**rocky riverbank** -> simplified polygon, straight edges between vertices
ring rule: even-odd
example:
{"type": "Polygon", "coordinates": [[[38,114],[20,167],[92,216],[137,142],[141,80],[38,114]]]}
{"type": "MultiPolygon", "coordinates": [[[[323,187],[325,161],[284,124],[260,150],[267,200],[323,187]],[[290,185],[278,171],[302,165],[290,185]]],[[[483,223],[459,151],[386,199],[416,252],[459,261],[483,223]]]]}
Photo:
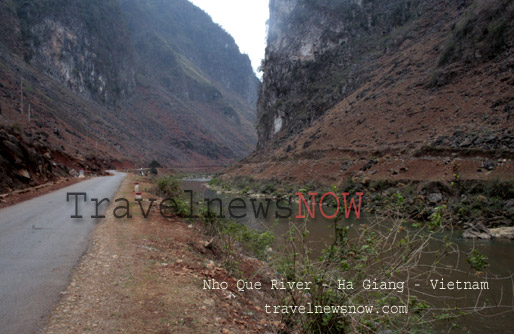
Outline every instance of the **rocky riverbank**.
{"type": "MultiPolygon", "coordinates": [[[[413,180],[371,179],[358,177],[348,178],[342,183],[331,186],[313,182],[307,184],[291,183],[279,179],[260,180],[244,176],[230,177],[230,174],[224,174],[213,179],[210,184],[220,190],[229,189],[234,192],[252,196],[265,196],[277,198],[294,196],[298,192],[311,192],[324,193],[336,189],[341,192],[364,192],[362,208],[371,213],[380,214],[393,204],[399,208],[404,218],[414,224],[429,223],[437,215],[441,217],[441,224],[449,228],[466,229],[470,231],[474,228],[480,230],[480,225],[487,229],[504,228],[509,228],[513,226],[514,218],[514,181],[496,179],[492,180],[461,180],[457,175],[450,181],[427,181],[413,180]]],[[[490,237],[508,238],[508,233],[503,229],[495,234],[487,232],[490,237]]],[[[463,235],[471,237],[478,234],[468,233],[463,235]]]]}

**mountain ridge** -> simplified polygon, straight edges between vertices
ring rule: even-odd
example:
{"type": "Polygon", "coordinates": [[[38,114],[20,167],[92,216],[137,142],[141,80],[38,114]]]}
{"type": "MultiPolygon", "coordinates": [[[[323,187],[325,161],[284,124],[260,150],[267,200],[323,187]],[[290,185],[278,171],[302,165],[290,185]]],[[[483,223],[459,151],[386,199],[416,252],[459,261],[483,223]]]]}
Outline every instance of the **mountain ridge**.
{"type": "MultiPolygon", "coordinates": [[[[8,0],[1,3],[0,26],[5,33],[0,36],[0,61],[2,65],[0,83],[0,122],[3,126],[20,128],[22,136],[43,140],[49,151],[62,152],[71,160],[80,161],[88,173],[88,162],[97,160],[106,168],[130,164],[143,167],[154,159],[172,167],[222,166],[251,152],[256,143],[255,120],[255,104],[260,82],[254,73],[247,55],[241,54],[232,37],[211,20],[209,16],[186,0],[148,2],[135,0],[86,1],[42,0],[34,1],[8,0]],[[31,108],[30,122],[28,118],[29,104],[31,108]]],[[[27,181],[12,175],[12,185],[27,181]]],[[[35,183],[38,171],[28,171],[35,183]]],[[[15,169],[23,169],[23,162],[18,162],[15,169]]]]}

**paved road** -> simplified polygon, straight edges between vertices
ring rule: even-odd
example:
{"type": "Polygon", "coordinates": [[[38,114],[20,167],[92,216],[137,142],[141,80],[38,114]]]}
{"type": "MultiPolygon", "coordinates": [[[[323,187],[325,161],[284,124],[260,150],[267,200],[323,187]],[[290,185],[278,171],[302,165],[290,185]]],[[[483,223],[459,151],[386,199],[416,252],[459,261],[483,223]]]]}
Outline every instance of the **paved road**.
{"type": "MultiPolygon", "coordinates": [[[[66,288],[72,268],[87,249],[90,233],[94,228],[96,220],[89,217],[95,213],[94,205],[89,198],[113,198],[126,174],[116,172],[114,176],[100,177],[88,180],[4,209],[0,209],[0,333],[26,334],[39,333],[48,315],[59,299],[60,292],[66,288]],[[87,203],[81,198],[80,211],[84,218],[80,219],[70,219],[75,210],[75,202],[73,197],[66,201],[68,192],[87,192],[87,203]]],[[[100,207],[104,212],[107,206],[105,202],[100,207]]]]}

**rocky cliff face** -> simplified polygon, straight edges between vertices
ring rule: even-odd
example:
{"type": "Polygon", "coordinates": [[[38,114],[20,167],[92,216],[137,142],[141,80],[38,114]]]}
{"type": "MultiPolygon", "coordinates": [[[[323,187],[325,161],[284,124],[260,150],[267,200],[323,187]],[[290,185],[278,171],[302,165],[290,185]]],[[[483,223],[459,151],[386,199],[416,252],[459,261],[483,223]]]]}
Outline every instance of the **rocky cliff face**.
{"type": "Polygon", "coordinates": [[[62,82],[75,92],[109,105],[113,105],[131,95],[135,88],[135,68],[132,45],[124,17],[118,1],[56,1],[45,0],[32,2],[20,1],[12,1],[16,11],[22,47],[21,51],[25,61],[41,69],[46,73],[62,82]]]}
{"type": "Polygon", "coordinates": [[[175,166],[205,166],[222,165],[236,158],[240,158],[252,151],[256,144],[255,109],[260,82],[254,74],[248,57],[241,54],[233,38],[211,20],[209,16],[186,0],[147,1],[133,0],[40,0],[34,1],[6,0],[0,3],[0,125],[21,127],[23,135],[41,131],[47,134],[51,149],[60,149],[77,158],[99,156],[107,161],[126,159],[143,165],[154,159],[175,166]],[[33,108],[29,119],[28,114],[29,104],[33,108]]]}
{"type": "Polygon", "coordinates": [[[368,80],[376,65],[372,61],[384,53],[390,52],[398,46],[396,39],[399,30],[408,28],[408,23],[422,15],[426,9],[440,4],[436,1],[390,0],[342,0],[338,1],[320,0],[271,0],[268,43],[264,65],[263,87],[258,106],[258,124],[259,148],[281,131],[288,136],[298,132],[317,119],[338,102],[350,94],[368,80]]]}

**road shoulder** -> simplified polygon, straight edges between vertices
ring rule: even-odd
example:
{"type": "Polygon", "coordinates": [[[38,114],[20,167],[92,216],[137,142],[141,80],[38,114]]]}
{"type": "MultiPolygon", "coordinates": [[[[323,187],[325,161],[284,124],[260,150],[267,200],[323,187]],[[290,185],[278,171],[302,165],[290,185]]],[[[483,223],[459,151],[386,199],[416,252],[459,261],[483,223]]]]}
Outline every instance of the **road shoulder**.
{"type": "MultiPolygon", "coordinates": [[[[45,334],[86,332],[95,333],[121,332],[126,333],[239,333],[262,333],[270,330],[270,320],[262,311],[263,294],[258,292],[239,294],[235,291],[215,291],[203,289],[203,280],[210,277],[235,283],[235,279],[223,269],[216,266],[216,256],[205,248],[207,238],[192,224],[187,224],[179,218],[166,219],[159,215],[158,207],[153,208],[148,218],[144,219],[140,210],[132,200],[134,196],[132,185],[136,177],[130,174],[123,182],[115,198],[128,198],[131,202],[131,219],[116,219],[112,213],[116,205],[112,202],[106,213],[106,218],[100,222],[94,232],[91,246],[73,272],[68,288],[62,294],[62,298],[52,314],[44,330],[45,334]]],[[[143,194],[149,193],[154,185],[138,179],[143,194]]],[[[252,267],[252,262],[249,258],[247,267],[252,267]]],[[[145,210],[149,202],[144,202],[145,210]]]]}

